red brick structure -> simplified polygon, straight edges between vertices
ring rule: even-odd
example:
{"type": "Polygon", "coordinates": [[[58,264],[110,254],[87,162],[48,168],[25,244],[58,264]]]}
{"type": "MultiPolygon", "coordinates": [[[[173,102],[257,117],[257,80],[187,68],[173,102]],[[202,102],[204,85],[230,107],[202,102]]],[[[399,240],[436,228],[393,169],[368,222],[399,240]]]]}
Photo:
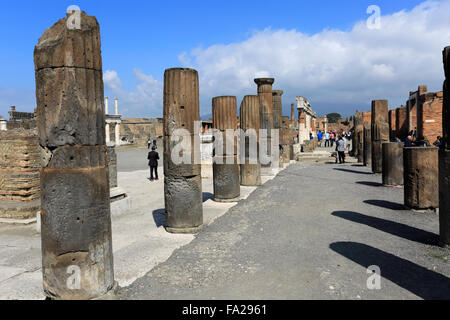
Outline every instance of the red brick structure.
{"type": "Polygon", "coordinates": [[[0,131],[0,218],[15,219],[28,219],[36,217],[36,213],[40,210],[40,184],[39,171],[41,166],[40,161],[40,153],[37,133],[36,130],[12,129],[14,130],[0,131]]]}
{"type": "Polygon", "coordinates": [[[425,93],[419,96],[419,103],[417,109],[417,124],[418,140],[427,140],[432,144],[437,138],[437,136],[443,136],[442,121],[443,91],[433,93],[425,93]]]}
{"type": "Polygon", "coordinates": [[[417,91],[411,91],[409,97],[408,101],[406,103],[407,110],[408,128],[408,132],[415,131],[413,130],[417,129],[418,123],[417,114],[418,116],[418,105],[420,102],[420,96],[426,93],[427,91],[427,86],[425,85],[420,85],[417,91]]]}

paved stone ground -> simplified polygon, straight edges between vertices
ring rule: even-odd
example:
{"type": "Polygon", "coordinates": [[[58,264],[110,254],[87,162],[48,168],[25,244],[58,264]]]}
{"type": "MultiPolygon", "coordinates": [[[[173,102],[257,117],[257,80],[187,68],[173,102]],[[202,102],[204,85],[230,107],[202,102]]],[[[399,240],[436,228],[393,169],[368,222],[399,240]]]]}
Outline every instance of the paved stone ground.
{"type": "Polygon", "coordinates": [[[120,294],[123,299],[436,299],[450,299],[450,250],[435,246],[438,239],[438,215],[434,213],[418,213],[403,209],[403,189],[381,187],[381,175],[371,174],[369,169],[357,164],[336,165],[332,163],[322,164],[297,163],[290,166],[203,230],[192,242],[174,251],[171,257],[128,287],[121,289],[120,294]],[[368,277],[367,268],[373,264],[381,267],[381,290],[369,290],[366,285],[368,277]]]}

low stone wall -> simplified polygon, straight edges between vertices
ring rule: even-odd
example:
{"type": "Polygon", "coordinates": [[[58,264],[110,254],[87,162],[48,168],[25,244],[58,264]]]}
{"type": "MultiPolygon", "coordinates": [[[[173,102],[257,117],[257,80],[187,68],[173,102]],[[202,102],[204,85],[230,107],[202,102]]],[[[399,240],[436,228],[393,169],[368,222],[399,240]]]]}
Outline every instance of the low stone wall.
{"type": "Polygon", "coordinates": [[[6,131],[0,131],[0,218],[15,219],[27,219],[34,218],[40,209],[40,180],[39,173],[41,165],[40,158],[40,149],[36,130],[13,129],[6,131]]]}

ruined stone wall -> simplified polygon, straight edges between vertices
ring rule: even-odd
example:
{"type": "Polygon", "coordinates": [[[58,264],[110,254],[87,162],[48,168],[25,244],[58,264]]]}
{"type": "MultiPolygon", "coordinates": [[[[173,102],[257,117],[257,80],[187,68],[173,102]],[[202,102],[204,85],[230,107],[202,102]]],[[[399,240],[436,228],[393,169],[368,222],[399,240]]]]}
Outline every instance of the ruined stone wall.
{"type": "Polygon", "coordinates": [[[0,131],[0,218],[21,219],[27,219],[35,217],[40,208],[40,181],[39,177],[40,163],[40,152],[37,133],[37,130],[13,129],[6,131],[0,131]]]}
{"type": "Polygon", "coordinates": [[[442,114],[443,96],[443,92],[441,91],[436,93],[427,93],[420,96],[417,112],[418,125],[417,126],[418,134],[418,138],[421,139],[428,140],[432,144],[436,140],[437,136],[443,136],[442,123],[442,114]]]}
{"type": "MultiPolygon", "coordinates": [[[[159,118],[153,119],[144,119],[122,119],[121,127],[120,132],[121,137],[125,137],[127,141],[131,141],[135,144],[140,147],[147,147],[147,142],[149,138],[154,139],[158,138],[162,140],[163,132],[163,120],[159,118]]],[[[111,131],[112,138],[114,142],[114,131],[112,129],[111,131]]]]}

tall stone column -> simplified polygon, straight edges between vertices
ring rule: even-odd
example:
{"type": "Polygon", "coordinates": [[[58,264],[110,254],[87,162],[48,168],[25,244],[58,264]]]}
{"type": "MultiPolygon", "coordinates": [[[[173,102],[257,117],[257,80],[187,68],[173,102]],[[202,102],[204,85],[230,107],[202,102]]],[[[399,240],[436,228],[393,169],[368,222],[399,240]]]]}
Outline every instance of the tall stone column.
{"type": "Polygon", "coordinates": [[[120,145],[120,122],[116,122],[115,127],[115,145],[118,146],[120,145]]]}
{"type": "Polygon", "coordinates": [[[364,138],[363,141],[363,165],[371,167],[372,165],[372,149],[371,128],[371,124],[367,122],[364,122],[363,127],[363,134],[364,138]]]}
{"type": "Polygon", "coordinates": [[[214,201],[219,202],[229,202],[238,201],[240,194],[240,170],[238,162],[237,144],[237,137],[234,133],[237,129],[237,104],[236,97],[232,96],[214,97],[212,101],[213,125],[215,131],[213,173],[214,201]],[[233,130],[233,132],[227,132],[227,130],[233,130]]]}
{"type": "Polygon", "coordinates": [[[283,164],[288,163],[289,163],[292,157],[293,147],[292,142],[292,138],[290,128],[290,121],[289,117],[283,115],[282,120],[280,132],[280,143],[281,147],[280,160],[280,167],[283,167],[283,164]]]}
{"type": "Polygon", "coordinates": [[[363,140],[363,135],[362,137],[363,130],[362,113],[357,110],[354,115],[354,126],[353,143],[352,141],[353,147],[353,156],[357,158],[359,162],[363,163],[363,152],[362,148],[363,140]]]}
{"type": "Polygon", "coordinates": [[[118,106],[118,98],[115,98],[115,115],[119,115],[118,106]]]}
{"type": "Polygon", "coordinates": [[[240,144],[242,149],[245,145],[244,158],[240,165],[241,181],[241,185],[246,186],[258,186],[262,184],[261,179],[261,166],[259,162],[259,140],[260,118],[259,96],[245,96],[240,107],[240,127],[244,134],[240,136],[241,141],[240,144]]]}
{"type": "Polygon", "coordinates": [[[37,114],[37,124],[41,146],[46,154],[40,174],[41,178],[41,220],[42,260],[44,291],[48,297],[58,299],[88,299],[100,297],[114,289],[113,256],[112,252],[109,185],[105,140],[105,119],[102,64],[99,25],[95,17],[89,16],[81,12],[81,29],[69,29],[67,25],[68,19],[64,18],[45,31],[35,48],[34,55],[36,82],[37,114]]]}
{"type": "Polygon", "coordinates": [[[196,128],[196,122],[199,122],[199,89],[198,74],[196,70],[183,68],[175,68],[165,70],[164,83],[164,155],[166,230],[171,233],[195,233],[200,229],[203,223],[201,164],[199,136],[200,127],[196,128]],[[177,156],[181,156],[185,159],[181,163],[177,156]]]}
{"type": "Polygon", "coordinates": [[[440,241],[442,245],[450,246],[450,201],[449,197],[450,191],[450,47],[446,47],[443,52],[443,57],[445,76],[445,81],[443,87],[443,93],[444,95],[442,121],[443,119],[443,132],[444,144],[439,151],[439,202],[440,210],[439,208],[440,226],[440,241]]]}
{"type": "Polygon", "coordinates": [[[292,121],[295,120],[295,105],[293,102],[291,105],[291,119],[292,121]]]}
{"type": "Polygon", "coordinates": [[[260,147],[267,156],[272,161],[264,161],[261,158],[261,175],[273,175],[274,173],[272,169],[274,159],[272,159],[272,136],[274,127],[273,110],[272,86],[274,82],[274,78],[259,78],[254,80],[258,87],[258,94],[260,106],[260,130],[266,130],[267,134],[267,139],[260,139],[260,147]]]}
{"type": "Polygon", "coordinates": [[[438,158],[438,149],[435,147],[412,147],[408,148],[404,148],[403,160],[404,162],[404,203],[406,207],[414,209],[434,209],[439,207],[438,158]]]}
{"type": "Polygon", "coordinates": [[[110,123],[107,122],[105,125],[105,140],[106,138],[105,142],[108,143],[110,142],[110,123]]]}
{"type": "Polygon", "coordinates": [[[273,106],[273,117],[274,129],[278,129],[279,130],[281,129],[282,115],[282,99],[283,91],[281,90],[273,90],[272,94],[273,94],[272,100],[273,106]]]}
{"type": "Polygon", "coordinates": [[[388,113],[388,100],[373,100],[372,103],[371,119],[372,131],[372,171],[375,173],[382,173],[382,142],[389,142],[389,136],[388,113]]]}
{"type": "Polygon", "coordinates": [[[382,165],[382,180],[384,185],[391,186],[403,185],[403,142],[387,142],[382,144],[382,154],[383,158],[382,165]]]}

